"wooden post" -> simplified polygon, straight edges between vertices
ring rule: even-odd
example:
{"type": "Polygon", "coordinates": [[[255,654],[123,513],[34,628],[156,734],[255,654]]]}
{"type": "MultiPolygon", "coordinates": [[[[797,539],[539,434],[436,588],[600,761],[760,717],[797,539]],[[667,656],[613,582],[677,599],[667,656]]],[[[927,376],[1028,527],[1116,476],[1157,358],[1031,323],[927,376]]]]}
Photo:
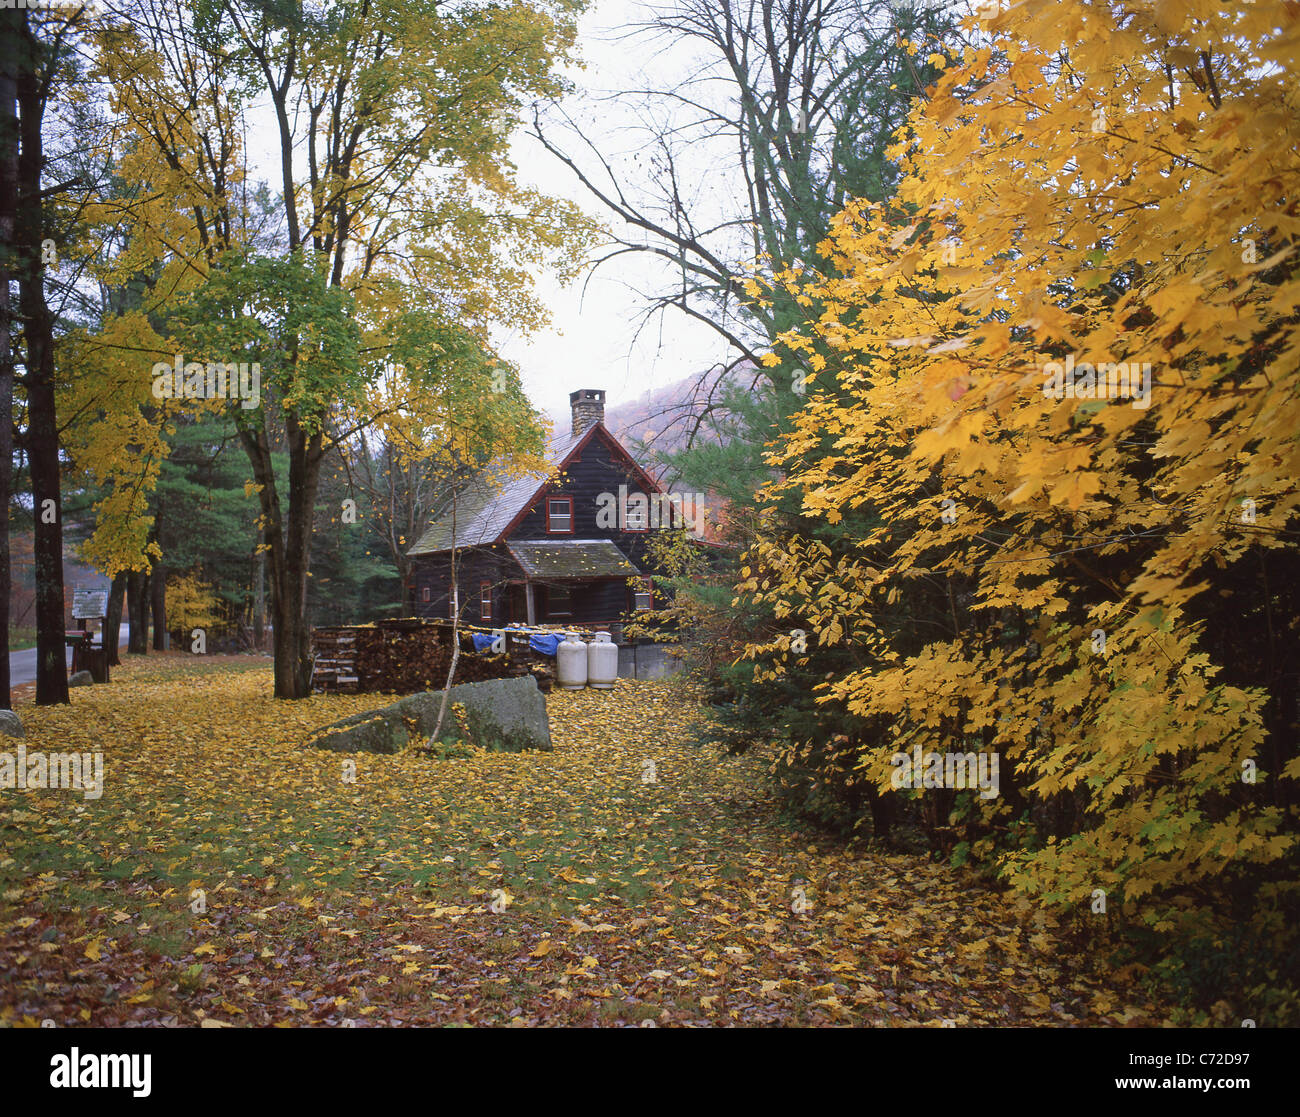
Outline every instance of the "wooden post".
{"type": "Polygon", "coordinates": [[[532,581],[526,581],[525,586],[526,614],[527,624],[531,626],[535,624],[534,588],[532,581]]]}
{"type": "Polygon", "coordinates": [[[105,642],[107,638],[107,619],[109,591],[87,591],[76,589],[73,595],[72,615],[74,622],[80,621],[81,639],[74,644],[72,671],[91,670],[96,683],[107,683],[109,679],[108,647],[105,642]],[[90,619],[100,620],[102,637],[100,650],[97,652],[91,647],[90,619]],[[103,667],[99,667],[101,655],[103,667]]]}

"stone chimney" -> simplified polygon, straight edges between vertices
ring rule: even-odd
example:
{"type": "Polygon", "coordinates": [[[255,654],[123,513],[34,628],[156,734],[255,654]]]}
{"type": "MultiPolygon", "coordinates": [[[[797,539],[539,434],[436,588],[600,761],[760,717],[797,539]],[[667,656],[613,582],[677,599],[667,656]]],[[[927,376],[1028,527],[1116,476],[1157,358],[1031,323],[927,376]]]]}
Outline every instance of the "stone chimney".
{"type": "Polygon", "coordinates": [[[604,420],[605,390],[589,389],[581,389],[570,394],[572,421],[572,433],[576,438],[596,423],[604,420]]]}

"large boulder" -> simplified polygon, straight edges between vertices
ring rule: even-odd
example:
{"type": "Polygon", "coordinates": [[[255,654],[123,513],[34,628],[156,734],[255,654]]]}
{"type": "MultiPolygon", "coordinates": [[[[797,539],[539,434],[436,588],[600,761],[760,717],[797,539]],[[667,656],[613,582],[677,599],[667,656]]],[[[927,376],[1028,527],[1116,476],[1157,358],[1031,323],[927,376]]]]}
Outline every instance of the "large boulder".
{"type": "MultiPolygon", "coordinates": [[[[465,708],[469,743],[493,751],[553,750],[545,699],[532,675],[457,685],[451,688],[442,735],[458,732],[451,705],[460,702],[465,708]]],[[[443,694],[442,690],[408,696],[389,706],[349,717],[312,732],[308,744],[334,751],[396,753],[412,744],[426,743],[434,731],[443,694]]]]}
{"type": "Polygon", "coordinates": [[[8,709],[0,710],[0,735],[18,738],[24,737],[25,733],[19,717],[14,711],[8,709]]]}
{"type": "Polygon", "coordinates": [[[69,687],[89,686],[94,684],[94,680],[90,671],[83,670],[77,672],[70,676],[68,683],[69,687]]]}
{"type": "Polygon", "coordinates": [[[341,752],[356,752],[360,751],[390,754],[400,752],[413,742],[414,736],[402,720],[391,716],[391,707],[368,714],[364,720],[354,722],[350,719],[314,731],[308,742],[314,746],[341,752]]]}

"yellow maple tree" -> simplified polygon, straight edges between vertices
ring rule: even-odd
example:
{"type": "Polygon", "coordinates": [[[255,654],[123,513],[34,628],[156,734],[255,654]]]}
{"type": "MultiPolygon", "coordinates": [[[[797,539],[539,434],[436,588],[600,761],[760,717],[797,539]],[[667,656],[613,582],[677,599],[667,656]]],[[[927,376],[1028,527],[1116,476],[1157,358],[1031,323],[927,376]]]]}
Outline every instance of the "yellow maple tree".
{"type": "MultiPolygon", "coordinates": [[[[1096,898],[1162,932],[1202,919],[1209,895],[1246,894],[1258,913],[1290,894],[1296,845],[1296,518],[1300,503],[1300,271],[1297,267],[1300,99],[1295,77],[1300,11],[1282,0],[1242,4],[1023,0],[997,12],[987,5],[892,149],[905,174],[889,205],[850,205],[823,246],[823,274],[776,278],[810,308],[808,323],[782,340],[811,367],[808,401],[769,459],[783,474],[768,495],[798,494],[803,519],[778,523],[751,553],[742,591],[796,620],[825,647],[851,644],[862,667],[828,679],[821,694],[875,727],[853,750],[860,777],[889,793],[897,752],[984,750],[1002,758],[1000,796],[943,795],[942,844],[991,865],[1020,892],[1063,910],[1096,911],[1096,898]],[[839,543],[814,536],[818,522],[840,526],[839,543]]],[[[781,632],[749,646],[768,674],[780,674],[796,655],[781,632]]]]}

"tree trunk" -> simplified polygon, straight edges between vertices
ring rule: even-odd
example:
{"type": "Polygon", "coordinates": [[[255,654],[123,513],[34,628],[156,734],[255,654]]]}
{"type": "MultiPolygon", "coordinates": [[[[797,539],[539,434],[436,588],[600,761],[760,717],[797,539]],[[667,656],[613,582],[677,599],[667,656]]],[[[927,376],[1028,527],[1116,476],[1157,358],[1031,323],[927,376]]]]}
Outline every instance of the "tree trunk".
{"type": "Polygon", "coordinates": [[[13,454],[13,405],[14,369],[11,344],[10,259],[15,229],[19,133],[17,120],[16,85],[19,9],[0,10],[0,631],[5,637],[4,653],[0,665],[0,708],[12,708],[8,651],[10,621],[11,573],[9,541],[13,454]]]}
{"type": "Polygon", "coordinates": [[[120,666],[119,645],[120,631],[127,580],[127,574],[123,572],[116,575],[111,584],[104,626],[104,645],[110,666],[120,666]]]}
{"type": "Polygon", "coordinates": [[[147,588],[148,576],[146,572],[134,569],[126,575],[127,610],[129,619],[128,650],[129,654],[147,654],[148,648],[147,628],[149,612],[147,588]]]}
{"type": "Polygon", "coordinates": [[[0,632],[4,637],[3,654],[0,658],[0,709],[12,708],[8,647],[10,623],[11,577],[9,542],[9,510],[12,480],[12,397],[14,380],[12,363],[8,358],[10,348],[8,324],[9,311],[8,274],[0,267],[0,632]]]}
{"type": "Polygon", "coordinates": [[[139,610],[141,619],[141,654],[147,654],[150,643],[149,635],[152,611],[151,607],[152,577],[151,570],[141,573],[139,610]]]}
{"type": "MultiPolygon", "coordinates": [[[[266,606],[265,588],[266,582],[266,559],[265,552],[259,548],[255,556],[255,584],[253,630],[253,648],[262,652],[265,648],[266,606]]],[[[259,542],[264,541],[264,535],[259,542]]]]}
{"type": "Polygon", "coordinates": [[[39,45],[31,31],[27,11],[23,11],[18,53],[17,94],[20,122],[20,148],[18,156],[17,216],[13,246],[20,291],[20,310],[24,327],[28,419],[27,446],[33,489],[35,528],[34,560],[37,598],[37,656],[36,703],[41,706],[68,702],[64,633],[65,614],[59,444],[54,387],[53,323],[44,292],[42,248],[45,239],[41,196],[43,95],[36,68],[39,45]]]}
{"type": "MultiPolygon", "coordinates": [[[[310,631],[303,616],[294,609],[284,607],[289,602],[277,602],[273,612],[275,620],[273,638],[275,697],[290,699],[309,697],[311,676],[310,631]]],[[[294,595],[291,589],[286,598],[294,595]]]]}
{"type": "Polygon", "coordinates": [[[868,800],[872,821],[873,837],[883,842],[890,841],[893,819],[893,804],[889,798],[872,790],[868,795],[868,800]]]}
{"type": "Polygon", "coordinates": [[[305,613],[314,512],[323,452],[323,434],[306,432],[291,413],[286,419],[289,466],[289,503],[287,527],[281,517],[269,442],[264,428],[240,430],[240,436],[253,469],[264,519],[264,537],[269,546],[269,577],[273,623],[274,693],[276,698],[295,699],[309,697],[312,671],[310,627],[305,613]]]}
{"type": "MultiPolygon", "coordinates": [[[[37,651],[37,705],[47,705],[68,702],[65,644],[65,594],[63,576],[60,481],[53,385],[48,382],[28,385],[29,429],[29,459],[36,513],[34,557],[36,589],[37,651]]],[[[39,343],[33,343],[28,349],[40,349],[39,343]]]]}
{"type": "Polygon", "coordinates": [[[164,563],[157,561],[151,571],[150,578],[150,599],[153,623],[153,648],[157,651],[166,651],[169,646],[169,633],[166,621],[166,580],[164,563]]]}

